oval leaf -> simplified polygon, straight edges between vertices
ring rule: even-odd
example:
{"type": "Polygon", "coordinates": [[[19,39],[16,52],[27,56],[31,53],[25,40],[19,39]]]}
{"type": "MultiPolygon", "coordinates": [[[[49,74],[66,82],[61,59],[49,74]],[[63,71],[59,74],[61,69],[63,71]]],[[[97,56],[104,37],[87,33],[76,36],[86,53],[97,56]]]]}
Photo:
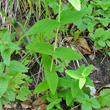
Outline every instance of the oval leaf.
{"type": "Polygon", "coordinates": [[[105,47],[106,45],[107,44],[103,41],[99,40],[98,43],[101,47],[105,47]]]}
{"type": "Polygon", "coordinates": [[[59,47],[57,48],[56,49],[54,55],[53,53],[54,56],[62,59],[63,60],[67,59],[68,60],[80,60],[82,58],[80,54],[73,50],[69,48],[63,47],[59,47]]]}
{"type": "Polygon", "coordinates": [[[70,106],[73,100],[72,93],[71,95],[71,90],[68,90],[67,94],[66,95],[66,102],[67,106],[70,106]]]}
{"type": "Polygon", "coordinates": [[[1,79],[0,77],[0,97],[4,94],[8,87],[8,82],[7,78],[2,77],[1,79]]]}
{"type": "Polygon", "coordinates": [[[77,21],[78,20],[83,17],[83,16],[87,13],[83,11],[77,12],[79,11],[73,11],[65,10],[67,11],[62,11],[61,14],[60,20],[60,24],[63,25],[73,22],[77,21]]]}
{"type": "Polygon", "coordinates": [[[34,51],[39,53],[51,55],[53,54],[53,47],[54,49],[53,45],[50,44],[46,42],[47,43],[43,42],[38,42],[31,44],[26,47],[26,48],[32,50],[36,50],[34,51]]]}
{"type": "Polygon", "coordinates": [[[96,38],[101,37],[101,36],[104,32],[104,29],[102,28],[98,28],[95,32],[94,34],[96,38]]]}
{"type": "Polygon", "coordinates": [[[27,33],[29,35],[33,35],[41,33],[46,32],[50,30],[52,30],[57,27],[60,26],[60,23],[55,20],[48,20],[44,19],[39,21],[30,28],[27,33]]]}
{"type": "Polygon", "coordinates": [[[84,77],[82,78],[80,78],[79,81],[79,88],[82,89],[86,81],[86,78],[84,77]]]}
{"type": "Polygon", "coordinates": [[[90,78],[88,76],[86,79],[86,84],[90,86],[94,87],[94,85],[90,78]]]}
{"type": "Polygon", "coordinates": [[[27,67],[26,67],[21,63],[17,61],[14,61],[14,60],[10,62],[10,70],[16,71],[19,72],[28,72],[27,67]]]}
{"type": "MultiPolygon", "coordinates": [[[[52,60],[50,56],[46,55],[43,54],[42,57],[42,61],[44,69],[46,73],[50,72],[51,64],[52,60]]],[[[55,70],[55,63],[53,62],[52,72],[56,71],[55,70]]]]}
{"type": "Polygon", "coordinates": [[[84,69],[82,73],[83,76],[86,77],[89,75],[92,70],[93,66],[94,65],[90,65],[84,69]]]}
{"type": "Polygon", "coordinates": [[[10,57],[10,53],[9,49],[6,49],[2,52],[1,53],[4,63],[8,66],[10,66],[10,59],[11,61],[10,57]]]}
{"type": "Polygon", "coordinates": [[[56,91],[58,83],[58,76],[56,72],[52,72],[54,73],[47,73],[46,76],[49,87],[52,94],[54,95],[56,91]]]}
{"type": "Polygon", "coordinates": [[[71,87],[71,83],[72,81],[67,79],[61,78],[59,78],[58,82],[58,86],[61,87],[71,87]]]}
{"type": "Polygon", "coordinates": [[[49,90],[49,87],[47,81],[46,80],[42,82],[38,84],[39,85],[35,88],[34,93],[40,93],[47,90],[48,88],[49,90]]]}
{"type": "Polygon", "coordinates": [[[78,93],[79,88],[79,84],[78,80],[74,80],[72,84],[71,89],[72,97],[75,98],[78,93]]]}
{"type": "Polygon", "coordinates": [[[81,7],[80,0],[69,0],[69,1],[74,7],[75,8],[79,11],[81,10],[81,7]]]}
{"type": "Polygon", "coordinates": [[[81,75],[82,76],[78,71],[70,70],[66,70],[65,72],[70,76],[73,78],[78,79],[80,79],[81,75]]]}

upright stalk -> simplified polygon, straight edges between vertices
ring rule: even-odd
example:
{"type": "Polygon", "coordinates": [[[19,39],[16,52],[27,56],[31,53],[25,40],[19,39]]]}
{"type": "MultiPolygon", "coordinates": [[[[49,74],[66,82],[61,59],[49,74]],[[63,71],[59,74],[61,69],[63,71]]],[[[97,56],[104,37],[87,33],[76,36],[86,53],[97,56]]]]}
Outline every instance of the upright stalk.
{"type": "MultiPolygon", "coordinates": [[[[58,34],[59,28],[58,26],[57,29],[55,40],[53,53],[54,52],[55,52],[57,41],[58,34]]],[[[59,13],[58,18],[58,22],[60,22],[60,18],[61,6],[61,0],[59,0],[59,13]]],[[[51,73],[52,71],[53,64],[54,56],[52,56],[52,59],[50,71],[51,73]]]]}

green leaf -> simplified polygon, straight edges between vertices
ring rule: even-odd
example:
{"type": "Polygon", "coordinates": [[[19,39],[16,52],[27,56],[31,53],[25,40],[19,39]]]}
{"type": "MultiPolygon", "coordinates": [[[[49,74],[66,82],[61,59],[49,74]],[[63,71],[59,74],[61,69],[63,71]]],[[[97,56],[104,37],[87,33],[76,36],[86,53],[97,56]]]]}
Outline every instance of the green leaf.
{"type": "Polygon", "coordinates": [[[102,47],[105,47],[106,45],[107,44],[103,41],[102,40],[98,40],[98,44],[102,47]]]}
{"type": "Polygon", "coordinates": [[[83,64],[76,70],[80,73],[82,73],[85,68],[85,64],[83,64]]]}
{"type": "Polygon", "coordinates": [[[2,75],[5,65],[3,62],[0,62],[0,77],[2,75]]]}
{"type": "Polygon", "coordinates": [[[81,21],[80,21],[77,26],[79,30],[83,31],[86,30],[87,26],[86,24],[81,21]]]}
{"type": "Polygon", "coordinates": [[[47,32],[47,31],[55,29],[55,28],[60,26],[60,23],[55,20],[48,20],[44,19],[39,21],[30,28],[27,33],[29,35],[39,34],[40,33],[47,32]]]}
{"type": "Polygon", "coordinates": [[[51,93],[51,90],[49,96],[54,100],[58,99],[58,95],[57,90],[54,95],[51,93]]]}
{"type": "Polygon", "coordinates": [[[110,52],[106,53],[110,56],[110,52]]]}
{"type": "Polygon", "coordinates": [[[69,70],[64,71],[70,76],[73,78],[78,79],[80,79],[81,75],[82,77],[81,73],[77,72],[79,71],[69,70]]]}
{"type": "Polygon", "coordinates": [[[10,56],[10,50],[8,49],[6,49],[2,52],[1,53],[4,63],[8,66],[10,66],[10,59],[11,61],[10,56]]]}
{"type": "MultiPolygon", "coordinates": [[[[26,82],[22,80],[27,77],[27,75],[20,73],[18,73],[14,75],[13,76],[9,83],[9,87],[15,90],[16,88],[20,88],[20,85],[26,82]]],[[[11,76],[12,76],[12,75],[11,74],[11,76]]]]}
{"type": "Polygon", "coordinates": [[[55,14],[58,14],[59,9],[59,5],[58,2],[56,2],[52,1],[54,2],[50,1],[49,4],[49,8],[50,6],[53,10],[55,14]]]}
{"type": "Polygon", "coordinates": [[[67,79],[61,78],[59,78],[58,81],[58,86],[60,87],[64,86],[62,87],[71,87],[72,81],[67,79]]]}
{"type": "Polygon", "coordinates": [[[78,93],[76,97],[76,99],[78,95],[79,96],[83,98],[85,98],[85,94],[83,90],[84,89],[79,89],[78,93]]]}
{"type": "Polygon", "coordinates": [[[89,101],[87,100],[89,100],[89,96],[85,94],[85,97],[80,96],[78,95],[76,96],[76,100],[81,103],[85,103],[85,100],[89,101]]]}
{"type": "Polygon", "coordinates": [[[83,77],[79,79],[79,88],[82,89],[86,81],[86,79],[87,78],[83,77]]]}
{"type": "Polygon", "coordinates": [[[52,55],[53,53],[53,47],[54,49],[53,45],[49,44],[50,43],[41,42],[37,42],[32,44],[31,44],[26,47],[26,48],[31,50],[35,50],[35,52],[42,53],[43,54],[52,55]]]}
{"type": "Polygon", "coordinates": [[[107,27],[110,21],[108,18],[103,18],[105,19],[101,19],[100,22],[100,24],[101,22],[103,26],[107,27]]]}
{"type": "Polygon", "coordinates": [[[6,42],[6,41],[11,42],[10,32],[7,31],[4,35],[3,34],[2,40],[6,42]]]}
{"type": "Polygon", "coordinates": [[[106,40],[107,46],[109,46],[110,48],[110,41],[108,40],[106,40]]]}
{"type": "Polygon", "coordinates": [[[81,7],[80,0],[68,0],[74,7],[75,8],[79,11],[81,10],[81,7]]]}
{"type": "Polygon", "coordinates": [[[99,45],[97,40],[95,40],[95,43],[94,43],[96,47],[97,48],[101,48],[101,46],[99,45]]]}
{"type": "MultiPolygon", "coordinates": [[[[50,72],[51,64],[52,60],[50,56],[46,55],[43,54],[42,57],[42,61],[45,72],[48,73],[50,72]]],[[[52,72],[56,71],[55,70],[55,63],[53,62],[52,72]]]]}
{"type": "Polygon", "coordinates": [[[54,95],[56,91],[58,84],[58,76],[56,72],[51,72],[53,73],[46,73],[46,76],[49,87],[52,94],[54,95]]]}
{"type": "Polygon", "coordinates": [[[81,107],[82,110],[92,110],[91,104],[88,102],[86,102],[82,104],[81,107]]]}
{"type": "Polygon", "coordinates": [[[100,104],[99,103],[94,97],[90,98],[89,97],[89,96],[85,94],[85,97],[83,97],[77,96],[76,99],[78,102],[82,103],[81,109],[84,110],[92,110],[92,107],[97,109],[100,108],[100,104]]]}
{"type": "Polygon", "coordinates": [[[26,67],[21,63],[17,61],[14,61],[14,60],[10,62],[10,70],[16,71],[19,72],[28,72],[27,67],[26,67]]]}
{"type": "Polygon", "coordinates": [[[12,50],[20,50],[20,48],[15,44],[13,42],[9,42],[7,45],[7,47],[11,49],[12,50]]]}
{"type": "Polygon", "coordinates": [[[4,94],[8,87],[8,82],[7,78],[3,77],[1,78],[0,79],[0,97],[4,94]]]}
{"type": "Polygon", "coordinates": [[[90,65],[84,69],[82,73],[83,76],[86,77],[89,75],[92,70],[93,66],[94,65],[90,65]]]}
{"type": "Polygon", "coordinates": [[[27,64],[28,66],[29,62],[31,62],[31,60],[27,60],[25,57],[22,61],[22,64],[26,66],[27,64]]]}
{"type": "Polygon", "coordinates": [[[104,32],[104,29],[102,28],[98,28],[95,32],[94,34],[96,38],[100,37],[104,32]]]}
{"type": "Polygon", "coordinates": [[[94,85],[90,78],[88,76],[86,79],[86,84],[90,86],[94,87],[94,85]]]}
{"type": "Polygon", "coordinates": [[[58,72],[63,73],[64,71],[64,67],[61,66],[63,65],[56,65],[55,67],[55,71],[60,71],[58,72]]]}
{"type": "Polygon", "coordinates": [[[15,101],[15,96],[16,94],[12,88],[8,88],[6,92],[5,93],[6,98],[11,101],[15,101]]]}
{"type": "MultiPolygon", "coordinates": [[[[91,97],[90,93],[91,91],[89,87],[87,86],[88,87],[84,86],[83,85],[82,91],[86,94],[90,96],[88,97],[91,97]]],[[[79,94],[78,93],[78,95],[79,95],[79,94]]],[[[85,98],[85,95],[84,96],[85,98]]]]}
{"type": "Polygon", "coordinates": [[[110,34],[110,29],[109,29],[105,31],[103,31],[105,32],[101,35],[100,40],[106,41],[104,40],[110,39],[109,32],[110,34]]]}
{"type": "Polygon", "coordinates": [[[89,32],[93,32],[94,28],[94,27],[93,23],[89,22],[87,25],[88,30],[89,32]]]}
{"type": "Polygon", "coordinates": [[[95,40],[95,37],[93,33],[89,33],[90,36],[93,41],[95,40]]]}
{"type": "Polygon", "coordinates": [[[71,86],[71,93],[73,98],[75,98],[78,93],[79,88],[79,84],[78,80],[74,80],[71,86]]]}
{"type": "Polygon", "coordinates": [[[101,106],[104,107],[108,105],[106,104],[109,104],[108,107],[110,104],[110,100],[108,100],[108,97],[98,97],[98,100],[101,106]]]}
{"type": "Polygon", "coordinates": [[[30,94],[32,94],[29,89],[28,87],[24,86],[23,85],[20,89],[20,91],[19,91],[17,96],[15,97],[18,99],[22,101],[26,100],[26,96],[30,94]]]}
{"type": "Polygon", "coordinates": [[[2,38],[2,37],[8,30],[8,28],[2,28],[4,29],[0,29],[0,38],[2,38]]]}
{"type": "Polygon", "coordinates": [[[9,100],[4,96],[3,95],[0,99],[2,99],[0,101],[1,101],[3,105],[7,104],[11,101],[9,100]]]}
{"type": "Polygon", "coordinates": [[[67,106],[71,106],[71,104],[73,100],[72,93],[71,95],[71,90],[68,90],[68,91],[66,95],[66,102],[67,106]]]}
{"type": "Polygon", "coordinates": [[[45,32],[44,38],[51,38],[55,37],[56,33],[52,30],[45,32]]]}
{"type": "Polygon", "coordinates": [[[77,27],[79,30],[84,31],[87,27],[86,22],[85,24],[82,20],[82,18],[74,22],[74,23],[77,27]]]}
{"type": "Polygon", "coordinates": [[[51,110],[53,108],[54,104],[52,101],[51,103],[46,106],[46,108],[47,110],[51,110]]]}
{"type": "Polygon", "coordinates": [[[69,90],[63,90],[59,92],[58,95],[60,97],[64,98],[65,100],[66,95],[68,91],[69,90]]]}
{"type": "Polygon", "coordinates": [[[61,98],[57,98],[54,102],[55,105],[60,103],[62,100],[61,98]]]}
{"type": "Polygon", "coordinates": [[[59,47],[57,48],[56,49],[54,54],[53,54],[55,57],[60,58],[64,60],[66,59],[69,60],[78,60],[82,58],[80,54],[73,50],[69,48],[63,47],[59,47]]]}
{"type": "Polygon", "coordinates": [[[84,23],[87,24],[92,22],[92,20],[90,20],[94,18],[95,17],[89,18],[91,17],[84,17],[83,20],[84,23]]]}
{"type": "Polygon", "coordinates": [[[2,110],[2,103],[0,99],[0,110],[2,110]]]}
{"type": "Polygon", "coordinates": [[[96,101],[98,100],[93,97],[91,97],[89,101],[90,101],[92,107],[97,109],[100,108],[100,105],[98,101],[96,101]]]}
{"type": "Polygon", "coordinates": [[[87,14],[90,15],[92,14],[92,10],[93,8],[91,3],[89,6],[88,4],[87,14]]]}
{"type": "Polygon", "coordinates": [[[34,94],[43,92],[47,90],[48,88],[49,90],[49,87],[47,81],[46,80],[42,82],[38,84],[39,85],[35,88],[34,93],[34,94]]]}
{"type": "Polygon", "coordinates": [[[104,89],[100,91],[100,97],[98,97],[98,100],[100,104],[102,107],[106,106],[110,107],[110,89],[104,89]]]}
{"type": "Polygon", "coordinates": [[[83,11],[78,11],[80,12],[76,11],[72,11],[66,10],[67,11],[62,11],[61,14],[60,21],[61,25],[63,25],[76,21],[81,18],[87,13],[83,11]]]}
{"type": "MultiPolygon", "coordinates": [[[[54,105],[58,108],[55,110],[63,110],[60,105],[62,104],[59,103],[54,105]]],[[[53,108],[53,110],[54,110],[54,109],[53,108]]]]}

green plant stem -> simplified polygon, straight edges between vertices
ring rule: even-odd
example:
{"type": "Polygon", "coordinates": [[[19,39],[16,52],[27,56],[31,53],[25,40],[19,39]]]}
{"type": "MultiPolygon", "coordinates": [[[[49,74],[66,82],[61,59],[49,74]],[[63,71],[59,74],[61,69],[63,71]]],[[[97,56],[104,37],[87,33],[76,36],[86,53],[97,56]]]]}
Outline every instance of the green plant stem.
{"type": "Polygon", "coordinates": [[[20,37],[21,39],[21,36],[14,26],[13,23],[12,24],[8,17],[4,14],[2,10],[0,10],[0,11],[2,14],[11,25],[13,27],[20,37]]]}
{"type": "MultiPolygon", "coordinates": [[[[57,29],[55,40],[53,53],[54,53],[56,48],[57,40],[59,28],[58,26],[57,29]]],[[[61,0],[59,2],[59,13],[58,18],[58,22],[60,22],[60,17],[61,5],[61,0]]],[[[52,59],[50,71],[51,73],[52,71],[53,64],[54,56],[52,56],[52,59]]]]}
{"type": "Polygon", "coordinates": [[[56,57],[55,59],[63,68],[67,70],[66,66],[61,63],[56,57]]]}
{"type": "Polygon", "coordinates": [[[47,20],[49,16],[49,19],[51,19],[49,13],[48,7],[48,3],[47,0],[45,0],[44,5],[45,3],[46,13],[46,18],[47,20]]]}
{"type": "Polygon", "coordinates": [[[60,22],[60,17],[61,5],[61,0],[59,2],[59,13],[58,18],[58,22],[60,22]]]}
{"type": "MultiPolygon", "coordinates": [[[[36,53],[35,52],[33,53],[35,58],[41,68],[41,65],[38,58],[36,53]]],[[[25,34],[26,34],[26,31],[24,27],[21,23],[17,22],[20,26],[25,34]]],[[[30,40],[28,35],[26,35],[26,39],[27,39],[29,44],[31,44],[31,40],[30,40]]]]}

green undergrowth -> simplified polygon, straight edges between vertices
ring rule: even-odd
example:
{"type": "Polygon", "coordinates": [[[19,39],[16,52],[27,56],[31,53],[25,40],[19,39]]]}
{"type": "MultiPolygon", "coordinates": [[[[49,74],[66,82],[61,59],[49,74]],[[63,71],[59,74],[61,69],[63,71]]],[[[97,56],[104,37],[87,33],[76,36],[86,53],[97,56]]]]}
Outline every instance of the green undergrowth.
{"type": "MultiPolygon", "coordinates": [[[[103,48],[108,55],[110,54],[108,48],[110,45],[110,38],[109,34],[110,30],[106,29],[109,24],[109,10],[110,2],[106,0],[101,1],[97,0],[93,1],[85,0],[80,1],[80,0],[74,1],[76,0],[71,0],[66,4],[62,4],[61,0],[58,3],[56,0],[50,1],[52,0],[41,0],[41,2],[45,7],[46,14],[44,13],[46,19],[42,19],[37,22],[26,32],[24,26],[18,23],[21,27],[24,33],[24,35],[20,37],[19,41],[13,42],[15,38],[15,33],[11,33],[5,28],[0,30],[0,50],[1,54],[0,71],[0,109],[2,109],[2,105],[9,103],[11,101],[15,101],[15,98],[22,101],[26,100],[26,95],[32,94],[27,85],[32,82],[32,79],[27,75],[28,69],[26,66],[30,61],[26,59],[20,61],[12,60],[11,56],[13,52],[20,53],[21,48],[19,46],[24,37],[26,36],[28,43],[26,45],[26,51],[35,57],[40,67],[43,66],[44,72],[44,76],[43,81],[38,84],[34,91],[34,94],[45,92],[43,99],[47,99],[49,103],[46,107],[47,110],[54,110],[55,106],[57,110],[63,110],[60,105],[61,101],[65,100],[67,106],[73,106],[74,103],[81,104],[81,110],[92,110],[93,107],[97,109],[101,107],[108,106],[109,108],[110,104],[109,98],[110,96],[110,89],[105,89],[101,91],[99,96],[95,98],[90,95],[90,89],[84,85],[88,85],[94,87],[94,84],[88,76],[91,72],[93,65],[90,65],[86,67],[83,63],[77,70],[70,70],[65,68],[65,64],[69,61],[74,60],[81,60],[82,56],[78,53],[70,48],[64,47],[57,47],[57,41],[59,32],[61,32],[61,29],[64,29],[64,25],[71,23],[77,26],[78,30],[82,32],[87,29],[92,40],[96,48],[103,48]],[[50,7],[56,15],[56,19],[52,19],[48,12],[50,7]],[[40,64],[36,53],[40,54],[42,58],[42,64],[40,64]],[[48,40],[54,37],[55,39],[54,45],[50,44],[48,40]],[[58,76],[57,72],[63,74],[64,70],[67,75],[63,77],[58,76]],[[55,62],[59,63],[56,66],[55,62]],[[98,28],[96,30],[96,24],[98,28]],[[56,90],[59,88],[60,86],[60,90],[56,90]],[[31,36],[31,38],[28,37],[31,36]]],[[[9,20],[4,13],[0,9],[0,11],[6,18],[13,27],[14,26],[9,20]]],[[[80,33],[75,39],[75,40],[79,38],[80,33]]]]}

